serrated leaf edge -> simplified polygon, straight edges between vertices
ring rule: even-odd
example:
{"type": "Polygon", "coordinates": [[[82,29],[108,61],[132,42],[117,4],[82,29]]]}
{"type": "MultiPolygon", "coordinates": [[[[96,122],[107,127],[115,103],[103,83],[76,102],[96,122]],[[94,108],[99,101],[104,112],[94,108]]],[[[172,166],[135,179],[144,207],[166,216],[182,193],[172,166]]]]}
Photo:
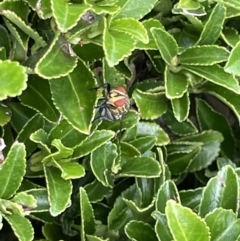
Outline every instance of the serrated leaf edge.
{"type": "Polygon", "coordinates": [[[19,62],[7,60],[2,61],[1,59],[0,61],[0,65],[2,62],[6,62],[10,64],[14,64],[15,66],[15,67],[19,68],[19,72],[20,70],[21,72],[25,78],[24,77],[23,85],[20,91],[17,92],[17,93],[5,95],[1,100],[5,99],[9,96],[11,97],[15,97],[21,95],[23,91],[27,88],[27,83],[28,77],[26,73],[26,68],[19,64],[19,62]]]}
{"type": "Polygon", "coordinates": [[[21,29],[23,29],[22,28],[21,24],[24,25],[24,27],[32,33],[33,33],[32,37],[23,30],[23,32],[24,32],[28,35],[41,47],[45,47],[47,45],[46,43],[40,35],[30,27],[20,18],[13,12],[9,10],[2,10],[2,15],[3,15],[8,19],[15,24],[21,29]],[[12,17],[16,18],[19,21],[13,21],[12,17]],[[9,13],[11,17],[10,19],[9,17],[9,13]],[[22,23],[20,24],[18,23],[22,23]],[[34,35],[34,38],[33,36],[34,35]]]}
{"type": "MultiPolygon", "coordinates": [[[[57,214],[55,210],[54,213],[53,213],[51,209],[52,209],[52,203],[50,197],[51,194],[50,193],[49,188],[47,188],[48,200],[50,206],[49,211],[53,217],[55,217],[64,212],[65,210],[68,206],[71,201],[70,197],[73,189],[73,186],[70,182],[70,189],[68,202],[66,202],[63,208],[61,209],[63,210],[58,210],[57,214]]],[[[47,187],[48,185],[48,178],[46,178],[46,165],[43,165],[44,174],[46,183],[47,183],[47,187]]],[[[64,195],[68,194],[69,193],[64,193],[64,195]]],[[[65,180],[68,181],[70,180],[65,180]]]]}
{"type": "MultiPolygon", "coordinates": [[[[109,28],[110,31],[111,29],[112,23],[119,22],[121,22],[121,20],[126,20],[130,21],[129,20],[133,21],[138,24],[139,24],[139,26],[144,33],[145,31],[144,37],[142,38],[138,38],[137,36],[133,35],[129,32],[130,36],[131,34],[133,38],[136,38],[146,44],[150,41],[149,40],[148,36],[147,31],[142,23],[138,21],[134,18],[119,18],[121,19],[116,19],[111,22],[109,28]]],[[[125,31],[120,29],[121,30],[119,30],[115,28],[112,30],[116,31],[128,33],[128,32],[125,31]]]]}
{"type": "MultiPolygon", "coordinates": [[[[56,32],[58,33],[56,34],[48,49],[44,54],[39,60],[36,65],[34,70],[36,74],[37,74],[41,77],[48,80],[49,78],[54,79],[66,76],[70,74],[75,68],[77,66],[78,58],[75,58],[75,63],[71,69],[63,74],[61,74],[53,76],[46,76],[42,74],[39,70],[39,66],[42,62],[48,55],[50,53],[57,42],[61,33],[60,32],[56,32]]],[[[60,49],[60,46],[59,47],[60,49]]]]}

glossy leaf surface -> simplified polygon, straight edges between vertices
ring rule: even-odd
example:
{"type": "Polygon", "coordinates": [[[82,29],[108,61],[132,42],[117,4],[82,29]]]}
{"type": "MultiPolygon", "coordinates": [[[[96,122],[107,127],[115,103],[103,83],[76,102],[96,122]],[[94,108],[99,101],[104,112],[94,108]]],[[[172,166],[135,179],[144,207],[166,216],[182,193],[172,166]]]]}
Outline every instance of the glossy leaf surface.
{"type": "Polygon", "coordinates": [[[26,83],[27,79],[26,70],[24,67],[19,65],[20,64],[16,62],[12,62],[8,60],[4,61],[0,60],[0,70],[1,74],[0,83],[1,87],[0,92],[0,100],[5,100],[8,96],[13,97],[20,95],[25,88],[26,90],[27,85],[26,83]]]}
{"type": "Polygon", "coordinates": [[[12,145],[12,146],[4,162],[1,167],[0,172],[0,181],[2,184],[0,187],[0,197],[6,199],[12,196],[17,190],[20,186],[24,176],[26,167],[26,153],[24,144],[16,142],[12,145]]]}
{"type": "Polygon", "coordinates": [[[220,207],[233,210],[233,212],[236,212],[237,208],[238,196],[238,191],[239,185],[237,179],[237,175],[233,169],[233,168],[229,166],[224,166],[219,172],[217,176],[210,179],[202,194],[202,198],[199,211],[200,211],[200,215],[203,217],[216,208],[220,207]]]}
{"type": "Polygon", "coordinates": [[[210,241],[210,235],[208,225],[207,227],[206,222],[199,217],[190,209],[185,207],[183,207],[179,204],[172,200],[169,200],[167,204],[166,210],[166,214],[168,221],[169,227],[173,236],[175,240],[179,241],[188,240],[192,240],[201,241],[203,240],[210,241]]]}
{"type": "Polygon", "coordinates": [[[76,68],[67,77],[63,77],[55,80],[50,81],[50,86],[53,98],[53,101],[56,107],[60,112],[72,126],[80,132],[85,134],[89,134],[90,129],[91,125],[91,121],[93,117],[93,110],[96,103],[96,92],[88,89],[95,87],[95,81],[91,73],[88,68],[83,62],[79,60],[76,68]],[[86,78],[89,81],[85,81],[86,78]],[[68,108],[70,104],[71,108],[68,108]]]}
{"type": "Polygon", "coordinates": [[[69,204],[70,200],[70,196],[72,189],[72,185],[70,181],[71,180],[66,180],[62,179],[60,170],[56,168],[52,167],[45,167],[44,170],[46,176],[46,180],[49,199],[50,205],[50,210],[49,210],[52,216],[56,216],[63,212],[69,204]],[[64,195],[61,194],[64,193],[64,195]]]}

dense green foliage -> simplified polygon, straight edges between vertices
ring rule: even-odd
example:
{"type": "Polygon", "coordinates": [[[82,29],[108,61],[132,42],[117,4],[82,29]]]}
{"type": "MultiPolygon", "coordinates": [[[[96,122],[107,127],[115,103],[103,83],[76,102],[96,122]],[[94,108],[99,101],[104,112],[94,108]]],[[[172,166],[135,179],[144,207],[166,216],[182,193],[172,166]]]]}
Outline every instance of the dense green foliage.
{"type": "Polygon", "coordinates": [[[240,2],[236,0],[83,0],[62,1],[58,0],[2,0],[0,4],[0,201],[0,239],[14,235],[20,241],[40,240],[45,241],[67,240],[106,241],[130,240],[143,241],[205,241],[240,240],[239,196],[240,164],[240,87],[239,83],[240,69],[240,2]],[[125,85],[131,99],[131,109],[122,119],[113,122],[92,120],[99,114],[96,107],[105,93],[103,89],[90,90],[107,81],[113,86],[125,85]]]}

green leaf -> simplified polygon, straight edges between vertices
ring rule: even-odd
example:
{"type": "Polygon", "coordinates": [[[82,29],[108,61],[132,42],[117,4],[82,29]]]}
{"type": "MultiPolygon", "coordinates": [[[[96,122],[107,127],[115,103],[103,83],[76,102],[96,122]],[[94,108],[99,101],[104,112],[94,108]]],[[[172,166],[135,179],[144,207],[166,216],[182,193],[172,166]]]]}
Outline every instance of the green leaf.
{"type": "Polygon", "coordinates": [[[197,100],[197,116],[199,125],[201,130],[215,130],[221,132],[224,138],[223,142],[221,144],[221,148],[225,155],[226,155],[230,158],[233,158],[234,147],[233,142],[234,144],[234,140],[232,131],[228,122],[222,115],[218,113],[209,106],[205,101],[198,99],[197,100]]]}
{"type": "Polygon", "coordinates": [[[200,144],[201,143],[189,142],[175,142],[173,141],[172,143],[166,146],[166,149],[168,156],[181,153],[189,153],[195,150],[200,144]]]}
{"type": "Polygon", "coordinates": [[[184,120],[186,121],[179,122],[174,116],[173,114],[169,109],[162,117],[164,121],[168,127],[174,134],[182,136],[192,134],[194,134],[198,132],[197,128],[194,125],[189,119],[184,120]]]}
{"type": "Polygon", "coordinates": [[[24,144],[16,142],[12,145],[12,146],[9,152],[0,169],[0,183],[2,183],[2,185],[0,185],[0,197],[4,199],[6,199],[10,197],[17,191],[20,186],[24,176],[26,167],[26,155],[25,148],[24,144]]]}
{"type": "Polygon", "coordinates": [[[181,203],[182,205],[187,207],[193,210],[195,210],[197,211],[201,200],[202,198],[202,194],[203,188],[196,188],[198,189],[190,190],[184,190],[179,192],[181,203]]]}
{"type": "Polygon", "coordinates": [[[50,153],[50,149],[48,147],[49,142],[48,139],[47,133],[42,129],[40,129],[36,131],[30,135],[30,140],[31,140],[36,143],[40,144],[40,146],[44,148],[47,152],[48,153],[50,153]]]}
{"type": "Polygon", "coordinates": [[[209,229],[204,220],[203,220],[189,208],[183,207],[179,204],[172,200],[167,201],[166,214],[169,227],[173,236],[174,240],[179,241],[186,241],[190,240],[199,241],[210,241],[210,236],[209,229]]]}
{"type": "Polygon", "coordinates": [[[163,153],[163,151],[160,147],[156,147],[159,161],[161,168],[161,174],[159,180],[158,178],[159,184],[160,185],[155,187],[155,192],[158,192],[159,186],[167,180],[170,180],[171,178],[171,174],[168,167],[165,162],[166,156],[163,154],[167,154],[166,153],[165,149],[163,153]]]}
{"type": "Polygon", "coordinates": [[[172,199],[176,201],[180,202],[180,199],[177,188],[174,182],[170,180],[166,180],[161,186],[158,191],[155,206],[156,206],[156,210],[164,214],[165,214],[165,210],[167,203],[168,200],[172,199]]]}
{"type": "Polygon", "coordinates": [[[86,62],[89,61],[93,61],[98,59],[102,59],[104,57],[104,53],[102,47],[92,43],[88,43],[90,44],[85,44],[81,46],[80,44],[73,46],[73,50],[76,54],[78,56],[84,61],[86,62]]]}
{"type": "Polygon", "coordinates": [[[36,148],[37,146],[37,144],[32,142],[29,138],[32,133],[43,127],[44,122],[42,117],[38,114],[37,114],[30,118],[29,120],[24,126],[20,132],[19,133],[16,139],[20,142],[25,143],[26,151],[28,157],[36,148]]]}
{"type": "Polygon", "coordinates": [[[229,74],[225,72],[223,68],[218,65],[214,65],[212,66],[184,66],[184,70],[185,69],[209,81],[217,85],[219,85],[224,87],[238,94],[240,93],[240,87],[237,80],[234,76],[229,74]]]}
{"type": "Polygon", "coordinates": [[[105,22],[105,26],[103,34],[103,48],[106,56],[106,60],[107,60],[109,66],[112,67],[117,64],[125,57],[129,56],[132,51],[133,51],[134,47],[134,41],[130,35],[124,32],[115,31],[113,30],[109,31],[107,28],[106,19],[105,22]]]}
{"type": "MultiPolygon", "coordinates": [[[[52,217],[49,212],[41,212],[37,213],[31,213],[31,216],[34,216],[32,217],[44,223],[55,223],[57,222],[56,218],[52,217]]],[[[45,239],[44,241],[46,241],[45,239]]]]}
{"type": "Polygon", "coordinates": [[[43,188],[40,188],[36,189],[32,189],[26,192],[29,194],[34,197],[34,198],[37,202],[37,206],[36,208],[31,210],[31,213],[40,212],[45,212],[49,210],[50,206],[48,199],[48,196],[47,189],[43,188]]]}
{"type": "Polygon", "coordinates": [[[125,130],[124,135],[123,135],[121,140],[127,142],[125,141],[130,141],[134,139],[135,137],[136,139],[137,131],[137,126],[135,126],[137,125],[133,126],[130,128],[125,130]]]}
{"type": "Polygon", "coordinates": [[[29,13],[29,9],[27,4],[25,2],[15,1],[14,2],[4,1],[5,2],[1,2],[0,6],[2,10],[8,10],[15,13],[25,22],[27,22],[29,13]]]}
{"type": "Polygon", "coordinates": [[[45,53],[37,63],[35,67],[35,70],[36,74],[37,74],[43,78],[47,79],[58,78],[64,76],[66,76],[73,71],[77,64],[77,58],[76,56],[72,56],[67,52],[63,49],[64,45],[61,45],[61,37],[59,32],[58,34],[56,34],[53,40],[45,53]]]}
{"type": "Polygon", "coordinates": [[[232,50],[229,58],[224,68],[224,70],[228,73],[236,75],[238,75],[239,77],[240,73],[239,69],[240,65],[239,58],[240,44],[240,40],[232,50]]]}
{"type": "Polygon", "coordinates": [[[157,140],[157,138],[153,136],[144,136],[146,137],[141,137],[134,140],[130,142],[131,145],[135,147],[138,151],[142,153],[142,154],[151,149],[152,149],[152,148],[155,144],[157,140]]]}
{"type": "Polygon", "coordinates": [[[14,142],[14,137],[10,126],[9,124],[7,125],[3,126],[5,127],[0,127],[0,133],[3,138],[4,138],[4,142],[6,143],[6,146],[3,151],[3,154],[6,155],[9,151],[14,142]]]}
{"type": "Polygon", "coordinates": [[[62,239],[63,233],[61,226],[58,225],[54,223],[45,223],[43,227],[42,228],[42,233],[46,239],[47,240],[60,240],[62,239]]]}
{"type": "MultiPolygon", "coordinates": [[[[16,14],[16,13],[7,9],[3,9],[2,10],[2,5],[0,5],[1,9],[1,14],[17,26],[25,33],[35,41],[38,46],[42,47],[46,46],[46,42],[43,39],[38,33],[38,32],[33,30],[26,21],[25,21],[18,16],[19,12],[20,9],[22,9],[22,7],[20,8],[18,8],[18,14],[16,14]]],[[[6,2],[2,2],[1,4],[4,4],[9,1],[4,1],[6,2]]],[[[16,1],[16,2],[21,3],[20,1],[16,1]]],[[[13,3],[12,1],[11,4],[13,3]]],[[[20,12],[21,14],[21,11],[20,12]]]]}
{"type": "Polygon", "coordinates": [[[112,21],[110,24],[110,30],[113,30],[122,32],[130,34],[133,37],[146,44],[147,44],[149,40],[148,37],[147,32],[142,23],[133,18],[120,18],[122,19],[117,19],[112,21]]]}
{"type": "Polygon", "coordinates": [[[133,214],[134,219],[144,220],[144,221],[148,222],[153,219],[150,216],[154,209],[154,201],[156,200],[152,199],[151,201],[147,206],[143,206],[143,204],[141,198],[142,191],[140,189],[139,191],[139,195],[140,195],[137,199],[133,200],[132,199],[134,198],[129,199],[125,198],[123,198],[123,200],[127,205],[129,209],[130,209],[133,214]]]}
{"type": "Polygon", "coordinates": [[[34,231],[30,221],[24,217],[18,214],[12,214],[10,215],[6,214],[2,214],[3,216],[7,221],[13,230],[17,238],[21,241],[32,241],[34,238],[34,231]]]}
{"type": "Polygon", "coordinates": [[[233,47],[240,41],[240,37],[236,29],[232,28],[224,28],[222,31],[221,36],[223,39],[229,46],[233,47]]]}
{"type": "Polygon", "coordinates": [[[64,33],[75,26],[78,22],[82,16],[90,7],[90,5],[83,3],[85,4],[76,4],[68,3],[67,1],[63,2],[61,2],[57,0],[51,0],[51,7],[53,15],[56,21],[57,27],[60,31],[64,33]]]}
{"type": "Polygon", "coordinates": [[[171,100],[171,103],[174,115],[176,119],[180,122],[185,121],[187,118],[189,113],[190,107],[190,103],[189,94],[188,92],[184,92],[186,93],[180,98],[176,98],[171,100]]]}
{"type": "MultiPolygon", "coordinates": [[[[187,169],[190,163],[199,155],[201,149],[198,145],[194,144],[196,145],[190,146],[191,149],[185,152],[186,151],[180,151],[167,156],[167,164],[172,174],[179,174],[187,171],[187,169]]],[[[186,147],[185,148],[186,150],[186,147]]]]}
{"type": "Polygon", "coordinates": [[[104,130],[108,129],[113,131],[117,133],[118,132],[120,131],[120,127],[122,124],[122,130],[127,130],[136,126],[140,118],[139,119],[139,115],[136,111],[132,110],[128,110],[130,111],[120,120],[114,121],[115,122],[104,121],[99,125],[98,129],[100,130],[104,130]]]}
{"type": "Polygon", "coordinates": [[[208,84],[204,84],[198,91],[208,93],[215,96],[223,102],[230,107],[235,114],[239,121],[240,123],[240,101],[239,94],[237,94],[225,88],[215,85],[214,85],[210,83],[206,83],[208,84]]]}
{"type": "MultiPolygon", "coordinates": [[[[98,6],[104,7],[109,6],[115,6],[115,4],[119,1],[117,0],[103,0],[98,2],[97,1],[98,6]]],[[[87,3],[88,1],[91,2],[91,0],[86,0],[87,3]]]]}
{"type": "Polygon", "coordinates": [[[230,19],[228,18],[238,17],[240,15],[239,10],[239,8],[235,7],[235,3],[234,5],[229,4],[225,4],[226,10],[226,20],[227,18],[230,19]]]}
{"type": "Polygon", "coordinates": [[[46,167],[44,164],[44,171],[47,185],[48,197],[49,195],[50,208],[49,210],[52,216],[56,216],[63,212],[67,207],[70,203],[70,197],[72,190],[72,185],[70,180],[66,180],[62,179],[61,175],[61,171],[56,168],[52,167],[46,167]]]}
{"type": "Polygon", "coordinates": [[[100,201],[106,196],[108,195],[108,194],[111,190],[111,188],[105,186],[100,182],[95,179],[92,183],[87,184],[84,188],[86,191],[90,202],[92,203],[96,203],[100,201]]]}
{"type": "Polygon", "coordinates": [[[14,42],[14,59],[17,60],[16,56],[19,55],[20,57],[21,53],[23,58],[22,60],[26,59],[25,58],[28,47],[29,36],[25,34],[22,30],[17,27],[5,18],[4,17],[4,21],[11,34],[13,35],[16,40],[14,42]]]}
{"type": "Polygon", "coordinates": [[[236,241],[239,236],[239,231],[240,219],[237,218],[235,213],[232,212],[232,210],[226,210],[221,208],[217,208],[219,209],[216,209],[205,217],[205,221],[210,229],[211,235],[211,240],[216,241],[220,241],[229,240],[236,241]]]}
{"type": "Polygon", "coordinates": [[[155,231],[159,241],[172,241],[173,239],[167,223],[167,219],[165,215],[159,212],[155,211],[152,214],[152,215],[157,221],[155,225],[155,231]]]}
{"type": "Polygon", "coordinates": [[[75,179],[83,177],[85,174],[85,170],[82,165],[81,165],[76,162],[70,162],[62,160],[55,162],[56,166],[60,169],[62,173],[61,177],[65,180],[71,179],[75,179]]]}
{"type": "Polygon", "coordinates": [[[137,129],[137,135],[138,137],[147,136],[155,136],[157,139],[156,145],[167,145],[169,142],[170,141],[168,136],[167,133],[164,132],[162,128],[160,128],[160,126],[154,123],[146,122],[138,122],[137,129]]]}
{"type": "Polygon", "coordinates": [[[115,201],[114,205],[110,212],[108,216],[108,225],[110,230],[120,230],[125,224],[133,219],[133,215],[131,210],[127,207],[127,204],[123,201],[123,197],[124,198],[128,200],[132,200],[136,202],[139,198],[140,193],[139,192],[140,190],[135,186],[137,185],[133,185],[128,188],[128,189],[121,193],[121,196],[118,196],[115,201]]]}
{"type": "Polygon", "coordinates": [[[120,8],[116,15],[115,13],[114,19],[124,18],[128,17],[137,19],[141,19],[144,16],[149,12],[150,12],[157,0],[150,0],[142,2],[143,1],[139,2],[138,0],[119,0],[117,3],[120,8]]]}
{"type": "Polygon", "coordinates": [[[201,149],[200,151],[194,159],[190,162],[188,166],[188,170],[189,172],[193,172],[205,168],[213,162],[218,155],[220,148],[220,144],[223,140],[223,136],[219,132],[210,130],[209,131],[205,131],[199,134],[197,134],[190,136],[184,137],[177,140],[176,142],[182,143],[183,142],[193,142],[201,144],[201,149]]]}
{"type": "MultiPolygon", "coordinates": [[[[126,163],[126,161],[130,158],[132,158],[136,156],[140,156],[141,153],[131,144],[127,142],[120,142],[121,158],[121,164],[126,163]]],[[[141,138],[146,138],[144,137],[143,137],[141,138]]]]}
{"type": "MultiPolygon", "coordinates": [[[[96,2],[96,4],[93,4],[92,9],[96,14],[101,14],[105,13],[110,15],[114,15],[119,9],[120,8],[116,5],[110,5],[106,4],[106,6],[103,0],[102,2],[96,2]]],[[[92,2],[90,1],[88,2],[92,4],[92,2]]],[[[106,0],[105,2],[107,2],[106,0]]]]}
{"type": "MultiPolygon", "coordinates": [[[[154,68],[157,72],[162,74],[163,72],[164,74],[165,66],[166,68],[164,60],[161,57],[160,59],[159,51],[155,50],[152,50],[150,49],[146,51],[146,53],[148,56],[154,68]]],[[[146,84],[145,80],[144,82],[140,82],[140,84],[146,84]]],[[[152,81],[150,80],[152,83],[153,81],[152,79],[152,81]]],[[[158,84],[160,83],[156,81],[158,84]]],[[[162,82],[161,84],[163,84],[162,82]]]]}
{"type": "Polygon", "coordinates": [[[236,9],[240,9],[240,5],[238,1],[236,0],[222,0],[221,2],[225,4],[227,5],[225,6],[232,6],[236,8],[236,9]]]}
{"type": "Polygon", "coordinates": [[[54,139],[58,139],[62,141],[61,142],[65,147],[74,148],[85,139],[88,137],[88,136],[82,133],[81,133],[75,129],[64,119],[62,119],[61,122],[56,125],[50,132],[48,137],[50,144],[54,139]]]}
{"type": "Polygon", "coordinates": [[[86,192],[81,186],[79,191],[80,193],[80,200],[81,218],[81,240],[85,240],[85,234],[94,234],[95,230],[95,226],[94,215],[92,207],[90,203],[86,192]]]}
{"type": "Polygon", "coordinates": [[[125,176],[144,177],[148,178],[159,177],[160,175],[161,169],[159,163],[154,159],[150,157],[146,157],[142,156],[144,157],[135,157],[128,160],[126,161],[128,162],[124,163],[118,175],[121,176],[125,176]]]}
{"type": "Polygon", "coordinates": [[[3,199],[1,199],[1,212],[5,214],[18,214],[22,216],[23,216],[27,213],[25,211],[21,205],[13,202],[9,200],[3,199]]]}
{"type": "Polygon", "coordinates": [[[217,160],[217,164],[218,170],[222,169],[225,165],[229,165],[233,167],[233,168],[237,170],[236,171],[238,174],[238,169],[236,169],[237,168],[236,164],[232,161],[226,157],[218,157],[217,160]]]}
{"type": "Polygon", "coordinates": [[[39,18],[44,19],[48,19],[52,17],[52,15],[51,4],[49,0],[45,0],[41,1],[41,5],[40,6],[36,3],[40,3],[36,0],[29,0],[28,3],[31,7],[33,9],[36,11],[39,17],[39,18]]]}
{"type": "Polygon", "coordinates": [[[166,97],[169,99],[174,99],[183,97],[184,93],[187,91],[188,85],[188,81],[186,76],[182,74],[179,73],[177,74],[172,73],[168,68],[166,68],[164,78],[165,76],[165,81],[166,97]]]}
{"type": "Polygon", "coordinates": [[[217,3],[209,16],[208,20],[204,26],[204,28],[196,44],[201,45],[214,44],[217,40],[219,37],[222,30],[222,26],[224,22],[226,15],[226,9],[222,3],[217,3]]]}
{"type": "Polygon", "coordinates": [[[37,144],[32,142],[29,138],[32,133],[43,127],[43,122],[44,124],[43,118],[38,114],[37,114],[30,119],[29,120],[23,128],[18,134],[17,138],[16,139],[20,142],[21,142],[25,143],[27,156],[28,156],[36,149],[37,145],[37,144]]]}
{"type": "Polygon", "coordinates": [[[37,186],[37,185],[30,181],[26,179],[23,179],[23,180],[20,187],[19,186],[18,192],[21,192],[36,188],[37,186]]]}
{"type": "Polygon", "coordinates": [[[73,158],[75,159],[86,155],[95,150],[114,137],[115,133],[111,131],[105,130],[96,130],[86,139],[77,147],[75,149],[73,154],[73,158]]]}
{"type": "Polygon", "coordinates": [[[191,65],[212,65],[223,62],[227,60],[229,56],[229,52],[226,48],[215,45],[204,45],[200,46],[194,46],[186,49],[179,57],[179,62],[180,64],[191,65]]]}
{"type": "Polygon", "coordinates": [[[108,187],[112,187],[113,181],[113,175],[106,173],[110,171],[114,165],[115,161],[117,157],[117,146],[114,144],[110,142],[106,142],[106,143],[91,153],[91,158],[90,163],[92,171],[95,176],[99,182],[101,182],[104,186],[108,187]]]}
{"type": "Polygon", "coordinates": [[[56,108],[53,104],[51,98],[52,98],[48,81],[41,78],[35,75],[31,75],[29,78],[28,85],[27,89],[25,90],[19,98],[22,104],[26,106],[35,110],[40,113],[51,122],[57,122],[57,119],[58,121],[60,115],[56,108]]]}
{"type": "Polygon", "coordinates": [[[199,209],[199,214],[200,212],[201,217],[205,217],[208,213],[212,212],[215,208],[221,207],[225,209],[231,209],[236,213],[238,206],[238,191],[239,187],[237,174],[231,166],[224,166],[218,173],[215,177],[211,178],[204,189],[202,198],[199,209]]]}
{"type": "Polygon", "coordinates": [[[143,119],[150,119],[152,120],[157,118],[166,112],[167,108],[165,94],[163,93],[156,93],[142,92],[141,90],[137,89],[133,92],[133,99],[134,99],[143,119]],[[148,103],[148,105],[145,104],[148,103]]]}
{"type": "MultiPolygon", "coordinates": [[[[0,60],[6,60],[7,59],[6,52],[6,51],[4,47],[0,47],[0,60]]],[[[1,30],[0,29],[0,31],[1,31],[1,30]]]]}
{"type": "Polygon", "coordinates": [[[26,90],[27,84],[26,85],[27,80],[26,69],[22,66],[20,66],[18,62],[12,62],[8,60],[4,61],[0,60],[0,74],[1,72],[0,84],[1,88],[0,89],[0,100],[4,100],[5,99],[9,96],[10,97],[14,97],[20,95],[25,88],[26,90]]]}
{"type": "Polygon", "coordinates": [[[68,158],[73,154],[73,149],[65,147],[61,142],[60,140],[56,139],[52,141],[51,145],[55,147],[58,150],[53,152],[52,153],[44,158],[43,158],[42,162],[45,163],[51,162],[53,160],[57,161],[60,160],[68,158]]]}
{"type": "MultiPolygon", "coordinates": [[[[147,223],[152,221],[152,217],[150,217],[154,209],[154,204],[155,200],[153,198],[150,204],[146,206],[142,206],[144,205],[138,202],[141,202],[141,200],[137,200],[137,204],[136,201],[128,200],[124,198],[123,199],[124,201],[128,206],[131,210],[133,214],[134,218],[132,219],[138,219],[147,223]]],[[[141,195],[141,192],[140,193],[141,195]]]]}
{"type": "Polygon", "coordinates": [[[11,201],[20,205],[24,207],[26,207],[31,210],[32,209],[36,208],[37,206],[37,201],[32,195],[28,194],[25,192],[18,192],[11,200],[11,201]]]}
{"type": "Polygon", "coordinates": [[[125,86],[125,80],[123,76],[122,76],[120,72],[118,72],[117,68],[113,67],[110,67],[107,62],[105,58],[103,60],[103,67],[102,71],[103,77],[104,80],[112,86],[110,87],[121,86],[125,86]]]}
{"type": "Polygon", "coordinates": [[[152,29],[151,27],[151,31],[154,38],[157,46],[160,52],[161,56],[166,63],[171,66],[172,64],[173,66],[175,65],[174,60],[175,62],[174,57],[176,57],[178,53],[178,47],[177,43],[173,37],[168,32],[163,29],[153,27],[152,29]]]}
{"type": "Polygon", "coordinates": [[[97,236],[90,235],[86,235],[87,239],[87,241],[110,241],[109,238],[105,239],[103,239],[97,236]]]}
{"type": "Polygon", "coordinates": [[[3,52],[3,49],[5,49],[6,55],[6,57],[9,56],[10,46],[10,37],[7,30],[1,25],[0,26],[0,35],[1,37],[0,42],[0,46],[4,48],[1,48],[3,52]]]}
{"type": "Polygon", "coordinates": [[[72,126],[80,132],[85,134],[89,134],[91,126],[91,121],[93,117],[94,106],[96,105],[96,91],[90,90],[89,89],[95,87],[95,81],[90,71],[83,61],[79,60],[76,68],[68,76],[53,80],[50,81],[50,86],[52,94],[53,101],[55,105],[60,112],[72,126]]]}
{"type": "Polygon", "coordinates": [[[144,20],[142,23],[144,27],[147,31],[148,36],[149,40],[150,41],[146,44],[141,41],[137,41],[136,44],[136,48],[139,49],[144,49],[142,50],[151,49],[156,50],[158,49],[154,38],[153,37],[152,33],[151,33],[150,29],[154,27],[157,28],[163,28],[162,24],[157,19],[149,18],[151,19],[144,20]]]}
{"type": "Polygon", "coordinates": [[[8,107],[8,106],[1,104],[0,105],[0,126],[4,126],[6,124],[10,121],[11,117],[10,113],[11,113],[9,108],[8,107]]]}
{"type": "Polygon", "coordinates": [[[125,232],[128,238],[131,240],[146,241],[146,240],[157,241],[157,238],[155,233],[152,227],[148,224],[141,221],[139,221],[131,220],[125,227],[125,232]]]}
{"type": "MultiPolygon", "coordinates": [[[[137,187],[140,188],[142,194],[142,203],[141,207],[150,207],[153,203],[154,205],[153,200],[154,199],[153,197],[155,194],[155,189],[156,185],[158,189],[158,187],[155,179],[141,178],[137,178],[136,183],[137,187]]],[[[154,201],[155,203],[155,200],[154,201]]]]}
{"type": "Polygon", "coordinates": [[[179,8],[188,9],[194,9],[192,10],[200,8],[201,5],[200,4],[197,0],[191,0],[193,1],[185,0],[180,0],[177,7],[179,8]]]}
{"type": "Polygon", "coordinates": [[[23,126],[37,113],[34,110],[24,106],[19,102],[9,102],[6,104],[10,107],[11,111],[11,123],[16,133],[18,133],[22,130],[23,126]]]}

